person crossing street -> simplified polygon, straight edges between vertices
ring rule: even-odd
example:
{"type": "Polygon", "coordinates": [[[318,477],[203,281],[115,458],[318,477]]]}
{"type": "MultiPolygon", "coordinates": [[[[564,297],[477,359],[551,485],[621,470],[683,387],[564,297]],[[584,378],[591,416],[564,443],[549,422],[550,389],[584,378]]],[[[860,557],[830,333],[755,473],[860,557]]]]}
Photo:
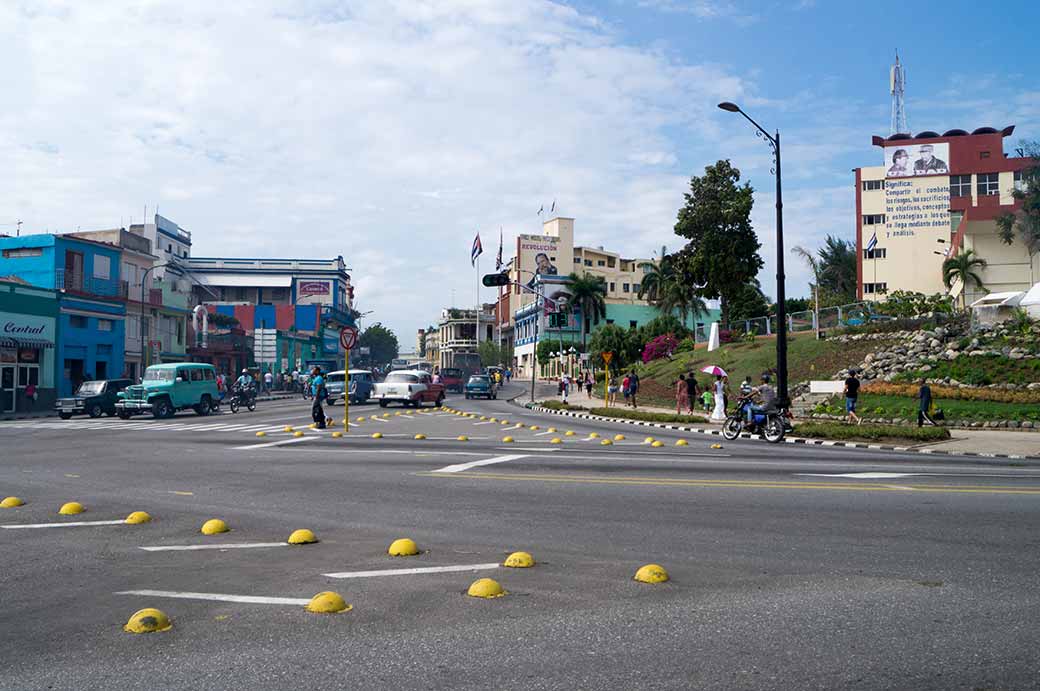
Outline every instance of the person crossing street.
{"type": "Polygon", "coordinates": [[[315,366],[312,372],[310,382],[310,390],[312,394],[313,401],[312,406],[312,418],[317,429],[325,429],[327,420],[323,407],[324,400],[327,399],[328,395],[325,385],[325,380],[322,375],[320,367],[315,366]]]}

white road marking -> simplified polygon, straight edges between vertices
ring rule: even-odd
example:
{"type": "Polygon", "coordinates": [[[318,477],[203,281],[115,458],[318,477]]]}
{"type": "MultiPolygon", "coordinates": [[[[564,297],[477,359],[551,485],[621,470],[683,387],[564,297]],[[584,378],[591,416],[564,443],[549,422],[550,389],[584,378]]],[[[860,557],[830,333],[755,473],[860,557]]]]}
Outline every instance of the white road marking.
{"type": "Polygon", "coordinates": [[[545,431],[547,432],[539,432],[534,435],[535,436],[543,436],[553,434],[559,434],[556,432],[551,432],[545,431]]]}
{"type": "Polygon", "coordinates": [[[912,473],[872,472],[860,472],[858,473],[841,473],[833,474],[811,473],[803,473],[797,474],[803,476],[830,477],[838,477],[864,479],[890,479],[915,476],[920,474],[912,473]]]}
{"type": "Polygon", "coordinates": [[[474,467],[496,464],[521,459],[528,456],[525,454],[513,454],[509,455],[503,455],[462,464],[450,465],[431,472],[454,473],[461,472],[474,467]]]}
{"type": "Polygon", "coordinates": [[[503,431],[509,431],[519,429],[523,427],[524,426],[519,424],[511,427],[503,428],[503,431]]]}
{"type": "Polygon", "coordinates": [[[326,577],[340,579],[372,577],[384,576],[455,572],[485,570],[500,568],[500,563],[478,564],[409,568],[378,570],[330,573],[321,574],[326,577]]]}
{"type": "Polygon", "coordinates": [[[125,524],[125,519],[119,519],[117,520],[89,521],[54,523],[28,524],[20,524],[0,525],[0,528],[9,529],[24,529],[47,528],[58,528],[71,527],[112,525],[125,524]]]}
{"type": "Polygon", "coordinates": [[[275,542],[271,543],[241,543],[219,544],[187,545],[142,546],[138,549],[155,552],[162,551],[185,551],[208,550],[241,549],[279,547],[289,546],[287,542],[275,542]]]}
{"type": "Polygon", "coordinates": [[[303,437],[295,437],[288,439],[272,442],[233,447],[231,448],[234,450],[247,450],[272,447],[308,441],[312,441],[319,438],[315,436],[305,436],[303,437]]]}
{"type": "Polygon", "coordinates": [[[475,426],[485,425],[492,424],[496,424],[498,423],[493,423],[489,421],[485,421],[481,422],[477,422],[472,424],[475,426]]]}
{"type": "Polygon", "coordinates": [[[116,591],[115,595],[130,595],[184,599],[191,599],[253,604],[268,604],[305,606],[310,603],[310,598],[291,598],[256,596],[233,595],[213,593],[149,590],[116,591]]]}

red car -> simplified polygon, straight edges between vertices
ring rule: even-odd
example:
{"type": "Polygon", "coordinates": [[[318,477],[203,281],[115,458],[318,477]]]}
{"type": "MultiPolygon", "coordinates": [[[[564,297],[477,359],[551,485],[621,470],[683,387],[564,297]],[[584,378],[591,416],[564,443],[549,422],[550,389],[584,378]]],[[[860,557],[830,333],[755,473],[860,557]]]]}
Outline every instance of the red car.
{"type": "Polygon", "coordinates": [[[458,368],[444,368],[440,370],[440,381],[448,392],[462,393],[464,389],[464,374],[462,370],[458,368]]]}

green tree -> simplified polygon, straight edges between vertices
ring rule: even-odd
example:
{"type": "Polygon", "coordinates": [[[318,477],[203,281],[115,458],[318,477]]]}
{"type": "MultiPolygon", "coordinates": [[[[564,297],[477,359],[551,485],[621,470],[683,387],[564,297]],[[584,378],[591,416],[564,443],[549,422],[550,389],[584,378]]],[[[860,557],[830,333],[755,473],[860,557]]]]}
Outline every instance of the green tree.
{"type": "Polygon", "coordinates": [[[762,291],[758,281],[755,279],[741,287],[731,295],[728,325],[731,329],[734,323],[744,320],[767,316],[769,311],[769,304],[762,291]]]}
{"type": "MultiPolygon", "coordinates": [[[[813,294],[815,333],[817,340],[819,337],[819,316],[820,302],[821,262],[812,253],[801,246],[794,246],[791,251],[802,259],[809,268],[813,275],[813,282],[810,284],[813,294]]],[[[785,310],[787,305],[785,302],[785,310]]]]}
{"type": "Polygon", "coordinates": [[[846,304],[855,301],[857,292],[857,250],[852,242],[828,235],[823,246],[818,250],[819,281],[822,296],[826,296],[840,304],[846,304]]]}
{"type": "Polygon", "coordinates": [[[642,347],[638,331],[634,329],[625,329],[614,324],[604,324],[593,331],[589,343],[589,350],[592,363],[598,368],[603,368],[602,352],[610,352],[614,353],[610,366],[611,371],[616,371],[636,361],[641,353],[642,347]]]}
{"type": "Polygon", "coordinates": [[[759,253],[760,244],[751,224],[750,217],[753,204],[753,190],[749,183],[739,184],[741,173],[726,160],[721,160],[706,168],[703,177],[693,176],[690,181],[690,191],[685,194],[685,205],[678,211],[675,234],[688,240],[682,251],[683,274],[687,284],[697,286],[696,293],[700,298],[720,298],[723,322],[732,318],[729,312],[731,302],[757,274],[764,264],[759,253]]]}
{"type": "Polygon", "coordinates": [[[603,277],[586,273],[580,276],[572,271],[567,278],[566,286],[571,294],[570,303],[580,309],[582,317],[582,350],[584,351],[591,325],[599,323],[600,319],[606,317],[606,306],[607,284],[603,277]]]}
{"type": "Polygon", "coordinates": [[[478,347],[478,353],[483,367],[508,364],[503,357],[503,350],[496,342],[489,340],[485,340],[480,343],[478,347]]]}
{"type": "Polygon", "coordinates": [[[644,276],[638,291],[639,299],[646,298],[649,303],[657,308],[662,315],[672,316],[677,314],[684,325],[691,314],[695,317],[708,311],[703,299],[698,295],[693,278],[688,269],[687,257],[682,253],[671,255],[666,254],[662,246],[662,257],[659,262],[644,264],[644,276]]]}
{"type": "Polygon", "coordinates": [[[973,283],[981,290],[986,290],[978,270],[986,268],[987,262],[975,254],[973,249],[962,250],[958,255],[949,258],[944,261],[942,267],[943,282],[948,291],[958,279],[962,284],[961,299],[963,309],[967,310],[966,295],[969,283],[973,283]]]}
{"type": "Polygon", "coordinates": [[[240,324],[238,319],[232,315],[227,315],[217,312],[209,314],[208,319],[210,326],[220,329],[227,329],[238,328],[240,324]]]}
{"type": "Polygon", "coordinates": [[[677,339],[681,340],[691,334],[691,331],[685,326],[683,322],[673,315],[669,314],[656,317],[646,323],[638,329],[641,346],[653,339],[664,334],[673,334],[677,339]]]}
{"type": "Polygon", "coordinates": [[[1031,259],[1040,249],[1040,161],[1040,141],[1024,142],[1025,153],[1034,160],[1034,164],[1022,170],[1022,186],[1012,191],[1014,199],[1021,202],[1021,207],[1014,212],[1005,214],[997,219],[998,229],[1002,241],[1009,245],[1013,244],[1016,232],[1026,247],[1031,259]]]}
{"type": "Polygon", "coordinates": [[[377,321],[368,327],[359,335],[358,346],[370,348],[369,358],[371,363],[384,364],[398,357],[399,351],[399,343],[394,333],[377,321]]]}

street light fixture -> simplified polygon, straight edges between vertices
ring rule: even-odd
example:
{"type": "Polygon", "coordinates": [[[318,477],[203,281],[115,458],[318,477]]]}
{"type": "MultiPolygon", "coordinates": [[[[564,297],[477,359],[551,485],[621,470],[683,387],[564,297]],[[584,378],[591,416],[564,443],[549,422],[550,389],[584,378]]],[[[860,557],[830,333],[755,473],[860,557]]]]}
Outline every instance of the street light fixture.
{"type": "Polygon", "coordinates": [[[771,171],[776,179],[776,231],[777,253],[777,338],[776,345],[778,400],[780,405],[786,408],[790,405],[788,394],[787,343],[786,305],[784,259],[781,170],[781,149],[780,134],[777,129],[772,136],[737,105],[730,102],[718,103],[719,108],[728,112],[739,113],[755,127],[759,135],[765,137],[773,150],[775,167],[771,171]]]}

